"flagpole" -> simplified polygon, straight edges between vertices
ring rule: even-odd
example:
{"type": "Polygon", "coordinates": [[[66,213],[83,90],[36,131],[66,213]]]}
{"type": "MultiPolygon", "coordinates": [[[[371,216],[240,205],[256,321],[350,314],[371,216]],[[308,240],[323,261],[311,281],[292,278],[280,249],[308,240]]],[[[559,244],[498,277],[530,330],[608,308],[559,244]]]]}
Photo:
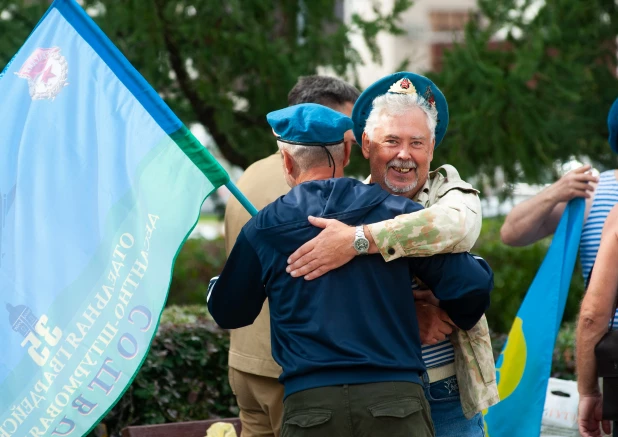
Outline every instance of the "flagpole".
{"type": "Polygon", "coordinates": [[[258,212],[257,210],[231,180],[224,184],[228,189],[236,198],[241,204],[251,215],[251,216],[255,216],[258,212]]]}

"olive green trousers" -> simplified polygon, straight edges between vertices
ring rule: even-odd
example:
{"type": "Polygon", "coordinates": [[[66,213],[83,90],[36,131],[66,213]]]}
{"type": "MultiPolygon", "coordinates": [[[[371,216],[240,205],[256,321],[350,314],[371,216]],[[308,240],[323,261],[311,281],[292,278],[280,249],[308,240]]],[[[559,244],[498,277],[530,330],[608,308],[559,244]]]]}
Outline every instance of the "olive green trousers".
{"type": "Polygon", "coordinates": [[[421,385],[407,382],[378,383],[322,387],[298,392],[288,396],[284,402],[284,410],[281,437],[434,437],[434,429],[432,424],[429,404],[425,398],[421,385]]]}

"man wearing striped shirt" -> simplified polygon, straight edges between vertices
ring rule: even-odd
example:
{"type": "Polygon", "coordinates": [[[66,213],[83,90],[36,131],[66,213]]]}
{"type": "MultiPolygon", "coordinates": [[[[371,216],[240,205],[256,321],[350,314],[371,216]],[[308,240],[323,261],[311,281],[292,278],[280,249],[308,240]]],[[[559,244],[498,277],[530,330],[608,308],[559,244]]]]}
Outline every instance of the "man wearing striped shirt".
{"type": "MultiPolygon", "coordinates": [[[[382,222],[364,226],[364,233],[370,244],[369,253],[381,253],[387,262],[405,256],[429,256],[440,253],[469,251],[479,235],[481,224],[481,209],[477,190],[461,179],[454,167],[447,165],[429,173],[434,147],[438,146],[445,134],[448,118],[446,99],[434,83],[422,76],[407,72],[399,72],[379,80],[364,91],[355,104],[352,114],[355,138],[362,146],[363,156],[370,161],[371,176],[366,182],[377,183],[390,193],[407,197],[423,205],[426,209],[382,222]],[[429,126],[429,131],[435,133],[432,138],[419,137],[420,126],[429,126]],[[417,104],[428,110],[423,113],[416,109],[417,104]]],[[[417,298],[416,309],[423,346],[422,353],[427,372],[424,376],[425,394],[429,402],[437,437],[465,436],[484,436],[481,411],[498,401],[493,358],[485,317],[469,333],[457,329],[432,295],[419,283],[414,288],[417,298]]],[[[304,245],[290,257],[289,274],[311,280],[346,263],[356,255],[352,247],[355,230],[338,221],[318,218],[309,218],[314,225],[325,228],[317,237],[304,245]]]]}

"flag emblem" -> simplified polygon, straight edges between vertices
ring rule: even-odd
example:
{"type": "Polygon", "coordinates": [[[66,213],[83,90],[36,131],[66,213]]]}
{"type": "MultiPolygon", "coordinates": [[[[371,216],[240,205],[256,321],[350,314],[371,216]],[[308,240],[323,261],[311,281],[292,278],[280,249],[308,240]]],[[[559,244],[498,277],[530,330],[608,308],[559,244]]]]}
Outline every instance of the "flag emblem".
{"type": "Polygon", "coordinates": [[[32,100],[50,99],[54,99],[67,84],[68,66],[66,59],[60,53],[60,48],[54,47],[52,48],[37,48],[28,58],[24,63],[18,72],[14,73],[19,77],[28,80],[29,90],[32,100]]]}

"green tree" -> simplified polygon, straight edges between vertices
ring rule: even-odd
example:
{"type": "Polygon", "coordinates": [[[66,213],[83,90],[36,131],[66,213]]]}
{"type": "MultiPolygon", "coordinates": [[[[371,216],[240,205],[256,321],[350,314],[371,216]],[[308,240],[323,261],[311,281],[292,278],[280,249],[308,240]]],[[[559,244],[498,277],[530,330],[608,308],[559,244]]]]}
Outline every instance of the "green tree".
{"type": "MultiPolygon", "coordinates": [[[[350,32],[359,32],[364,36],[375,58],[380,57],[374,40],[380,31],[400,33],[397,23],[398,17],[412,4],[412,0],[395,0],[393,9],[383,14],[376,6],[374,19],[366,20],[354,15],[351,25],[346,25],[341,18],[342,0],[191,0],[83,0],[84,5],[98,24],[185,123],[199,122],[205,126],[221,152],[231,163],[244,167],[272,152],[274,145],[272,135],[265,119],[267,112],[286,106],[288,92],[301,75],[317,74],[318,67],[327,67],[339,75],[355,79],[355,67],[361,62],[358,53],[351,47],[350,32]]],[[[49,0],[12,1],[0,0],[0,11],[5,10],[4,19],[0,19],[0,65],[6,64],[26,38],[49,4],[49,0]]]]}
{"type": "Polygon", "coordinates": [[[444,147],[438,148],[436,160],[454,163],[465,177],[481,174],[492,176],[496,168],[501,167],[507,180],[549,181],[557,176],[553,173],[555,163],[567,161],[574,156],[588,155],[599,168],[615,168],[615,159],[607,143],[607,113],[612,103],[618,96],[618,82],[616,78],[616,37],[618,33],[618,7],[613,0],[479,0],[479,15],[467,25],[463,42],[446,53],[442,71],[432,76],[448,97],[451,120],[444,147]],[[506,33],[506,37],[495,38],[499,32],[506,33]]]}

